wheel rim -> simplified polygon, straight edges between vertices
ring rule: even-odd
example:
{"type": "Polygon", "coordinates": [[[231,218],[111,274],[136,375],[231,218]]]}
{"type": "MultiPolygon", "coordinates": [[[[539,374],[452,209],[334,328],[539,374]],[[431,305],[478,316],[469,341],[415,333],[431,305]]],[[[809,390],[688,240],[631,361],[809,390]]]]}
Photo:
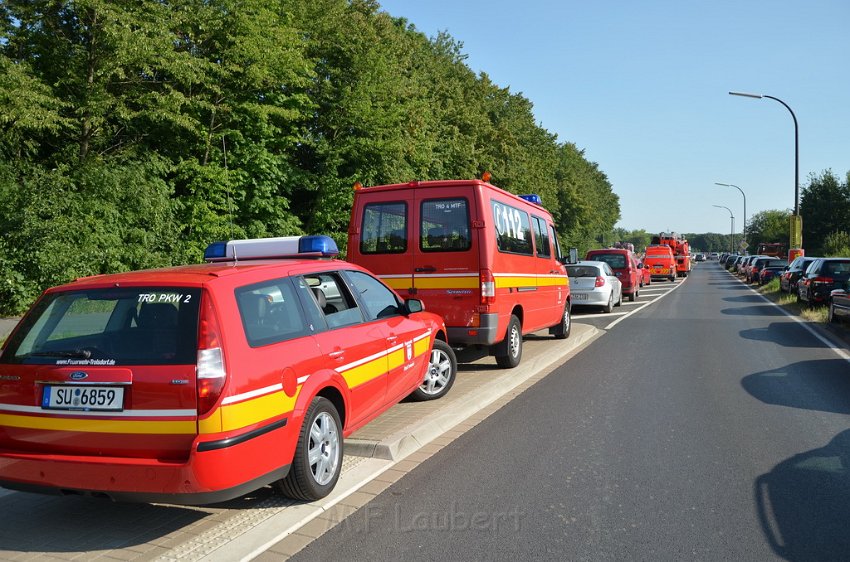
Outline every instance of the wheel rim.
{"type": "Polygon", "coordinates": [[[569,311],[569,306],[565,306],[562,322],[563,324],[563,329],[564,333],[568,333],[570,329],[571,319],[569,311]]]}
{"type": "Polygon", "coordinates": [[[334,420],[327,412],[321,412],[314,421],[310,429],[308,452],[308,461],[313,479],[320,485],[326,485],[334,478],[339,462],[340,445],[338,429],[334,420]]]}
{"type": "Polygon", "coordinates": [[[520,336],[518,328],[515,326],[513,326],[511,331],[510,338],[510,346],[509,350],[512,357],[517,357],[519,353],[520,345],[520,336]]]}
{"type": "Polygon", "coordinates": [[[451,361],[448,355],[443,351],[439,349],[433,349],[431,353],[429,364],[423,383],[419,387],[422,392],[429,395],[435,395],[440,393],[446,386],[449,382],[451,377],[451,361]]]}

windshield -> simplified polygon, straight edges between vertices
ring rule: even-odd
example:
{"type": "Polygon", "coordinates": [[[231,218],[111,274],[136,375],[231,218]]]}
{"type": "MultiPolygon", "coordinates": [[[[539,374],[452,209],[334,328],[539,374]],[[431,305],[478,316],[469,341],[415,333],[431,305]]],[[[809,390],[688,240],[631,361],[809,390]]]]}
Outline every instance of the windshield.
{"type": "Polygon", "coordinates": [[[41,299],[27,316],[0,359],[0,363],[52,364],[73,366],[102,365],[175,364],[191,364],[196,362],[196,354],[200,289],[157,287],[114,288],[52,293],[41,299]]]}

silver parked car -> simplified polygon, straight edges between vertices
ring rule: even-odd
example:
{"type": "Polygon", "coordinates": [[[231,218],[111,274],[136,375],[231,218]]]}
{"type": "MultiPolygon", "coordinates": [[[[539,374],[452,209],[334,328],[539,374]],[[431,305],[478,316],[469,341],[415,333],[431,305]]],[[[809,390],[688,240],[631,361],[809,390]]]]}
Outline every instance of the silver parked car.
{"type": "Polygon", "coordinates": [[[622,304],[622,284],[608,264],[600,261],[585,260],[566,266],[570,282],[571,303],[572,307],[581,306],[602,306],[605,313],[610,313],[614,307],[622,304]]]}

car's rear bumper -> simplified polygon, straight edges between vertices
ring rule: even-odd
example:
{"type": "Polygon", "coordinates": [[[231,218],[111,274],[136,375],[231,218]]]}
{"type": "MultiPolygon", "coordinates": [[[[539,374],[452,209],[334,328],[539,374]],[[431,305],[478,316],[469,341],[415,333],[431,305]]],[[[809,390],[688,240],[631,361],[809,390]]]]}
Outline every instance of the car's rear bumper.
{"type": "Polygon", "coordinates": [[[280,420],[271,431],[256,431],[256,438],[244,439],[197,440],[186,461],[173,461],[147,458],[106,457],[82,455],[50,454],[20,451],[0,450],[0,486],[15,490],[64,495],[87,495],[105,497],[118,501],[171,503],[189,505],[199,505],[230,500],[285,477],[288,473],[294,449],[294,433],[283,428],[286,420],[280,420]]]}

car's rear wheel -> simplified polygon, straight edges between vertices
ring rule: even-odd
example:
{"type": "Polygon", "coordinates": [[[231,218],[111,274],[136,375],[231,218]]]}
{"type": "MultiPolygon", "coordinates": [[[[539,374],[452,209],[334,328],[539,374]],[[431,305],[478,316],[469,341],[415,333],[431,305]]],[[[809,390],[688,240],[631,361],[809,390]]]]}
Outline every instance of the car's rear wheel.
{"type": "Polygon", "coordinates": [[[612,290],[609,296],[608,302],[607,303],[603,308],[603,312],[607,313],[611,313],[613,309],[614,303],[614,301],[613,290],[612,290]]]}
{"type": "Polygon", "coordinates": [[[330,401],[322,397],[316,397],[310,405],[304,418],[289,474],[277,483],[280,491],[288,497],[299,500],[312,501],[325,497],[332,491],[341,473],[343,444],[342,426],[338,412],[330,401]]]}
{"type": "Polygon", "coordinates": [[[828,315],[827,313],[829,323],[838,323],[838,318],[835,316],[834,311],[834,304],[830,298],[830,300],[828,308],[828,315]]]}
{"type": "Polygon", "coordinates": [[[429,359],[429,363],[422,384],[410,395],[414,400],[421,401],[431,400],[439,398],[446,394],[454,383],[457,371],[457,362],[454,352],[446,342],[438,339],[434,343],[429,359]]]}
{"type": "Polygon", "coordinates": [[[505,338],[497,347],[495,356],[497,364],[503,368],[515,368],[520,362],[522,354],[522,335],[520,322],[516,316],[512,314],[507,328],[505,338]]]}
{"type": "Polygon", "coordinates": [[[638,295],[638,291],[637,289],[628,295],[628,299],[630,302],[634,302],[636,299],[638,295]]]}

